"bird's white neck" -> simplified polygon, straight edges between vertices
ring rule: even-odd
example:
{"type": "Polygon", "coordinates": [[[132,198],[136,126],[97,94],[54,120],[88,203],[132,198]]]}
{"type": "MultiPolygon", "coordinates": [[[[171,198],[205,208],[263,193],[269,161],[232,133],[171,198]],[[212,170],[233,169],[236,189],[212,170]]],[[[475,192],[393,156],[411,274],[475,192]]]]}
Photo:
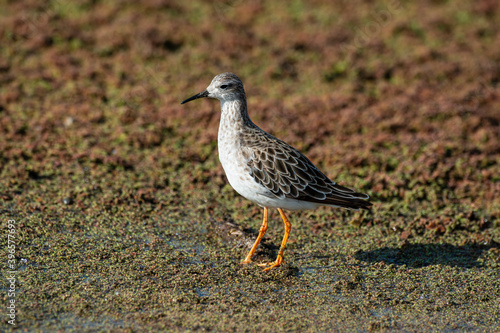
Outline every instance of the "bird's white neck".
{"type": "Polygon", "coordinates": [[[228,101],[221,101],[221,119],[219,129],[219,138],[222,131],[231,132],[239,130],[243,126],[248,126],[252,124],[252,123],[248,115],[247,108],[246,99],[242,98],[228,101]]]}

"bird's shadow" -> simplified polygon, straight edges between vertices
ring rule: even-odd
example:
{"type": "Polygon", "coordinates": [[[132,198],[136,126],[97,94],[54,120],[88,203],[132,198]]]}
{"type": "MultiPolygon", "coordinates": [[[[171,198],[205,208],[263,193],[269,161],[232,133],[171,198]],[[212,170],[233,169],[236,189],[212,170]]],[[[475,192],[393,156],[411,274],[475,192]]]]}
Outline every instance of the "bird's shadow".
{"type": "Polygon", "coordinates": [[[484,264],[478,260],[482,254],[492,248],[500,248],[499,244],[494,242],[488,245],[472,244],[459,246],[448,244],[407,244],[400,247],[386,247],[368,251],[359,251],[355,254],[355,258],[362,261],[371,263],[378,262],[382,262],[399,266],[405,265],[414,268],[419,268],[434,265],[441,265],[466,268],[480,267],[484,264]]]}

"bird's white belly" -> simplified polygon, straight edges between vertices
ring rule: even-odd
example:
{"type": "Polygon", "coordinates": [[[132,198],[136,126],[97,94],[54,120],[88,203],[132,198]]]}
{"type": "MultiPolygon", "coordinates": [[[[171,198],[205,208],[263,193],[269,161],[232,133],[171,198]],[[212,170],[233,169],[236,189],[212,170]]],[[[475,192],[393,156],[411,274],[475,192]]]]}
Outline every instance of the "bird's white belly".
{"type": "Polygon", "coordinates": [[[226,154],[220,153],[220,160],[229,182],[232,187],[241,195],[247,199],[259,204],[263,204],[260,202],[262,201],[261,197],[265,197],[265,195],[269,195],[270,193],[266,188],[254,181],[250,174],[250,170],[244,161],[239,151],[235,151],[233,152],[226,152],[226,154]]]}
{"type": "Polygon", "coordinates": [[[278,197],[263,186],[256,182],[250,174],[251,172],[246,160],[236,144],[226,145],[223,148],[219,143],[219,158],[230,184],[235,191],[247,199],[261,206],[271,208],[280,208],[290,210],[303,210],[316,208],[320,204],[282,197],[278,197]]]}

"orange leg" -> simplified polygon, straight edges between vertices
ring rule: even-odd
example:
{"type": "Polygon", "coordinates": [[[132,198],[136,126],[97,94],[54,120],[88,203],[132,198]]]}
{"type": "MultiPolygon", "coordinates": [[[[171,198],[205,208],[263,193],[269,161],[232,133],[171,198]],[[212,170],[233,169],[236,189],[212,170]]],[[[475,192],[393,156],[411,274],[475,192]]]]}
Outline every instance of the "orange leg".
{"type": "Polygon", "coordinates": [[[286,245],[291,229],[291,224],[287,218],[284,212],[281,208],[277,208],[282,218],[285,225],[285,231],[281,246],[280,247],[279,253],[274,263],[272,263],[270,267],[268,267],[263,271],[267,271],[272,268],[280,266],[282,264],[284,252],[286,245]]]}
{"type": "Polygon", "coordinates": [[[259,233],[257,238],[253,246],[248,254],[242,264],[247,264],[253,261],[251,259],[258,246],[266,231],[268,227],[268,208],[264,206],[264,215],[262,224],[259,230],[259,233]]]}

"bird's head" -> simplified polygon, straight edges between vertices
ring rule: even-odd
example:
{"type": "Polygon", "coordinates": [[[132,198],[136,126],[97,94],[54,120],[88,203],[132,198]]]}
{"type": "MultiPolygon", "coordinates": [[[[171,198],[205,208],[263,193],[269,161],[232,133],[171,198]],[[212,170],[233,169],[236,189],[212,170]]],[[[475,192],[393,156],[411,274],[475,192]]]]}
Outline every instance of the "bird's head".
{"type": "Polygon", "coordinates": [[[191,97],[183,101],[181,104],[183,104],[193,100],[206,97],[211,98],[217,99],[224,103],[230,101],[237,100],[245,97],[243,85],[241,81],[235,74],[231,73],[223,73],[214,77],[214,78],[206,90],[191,97]]]}

